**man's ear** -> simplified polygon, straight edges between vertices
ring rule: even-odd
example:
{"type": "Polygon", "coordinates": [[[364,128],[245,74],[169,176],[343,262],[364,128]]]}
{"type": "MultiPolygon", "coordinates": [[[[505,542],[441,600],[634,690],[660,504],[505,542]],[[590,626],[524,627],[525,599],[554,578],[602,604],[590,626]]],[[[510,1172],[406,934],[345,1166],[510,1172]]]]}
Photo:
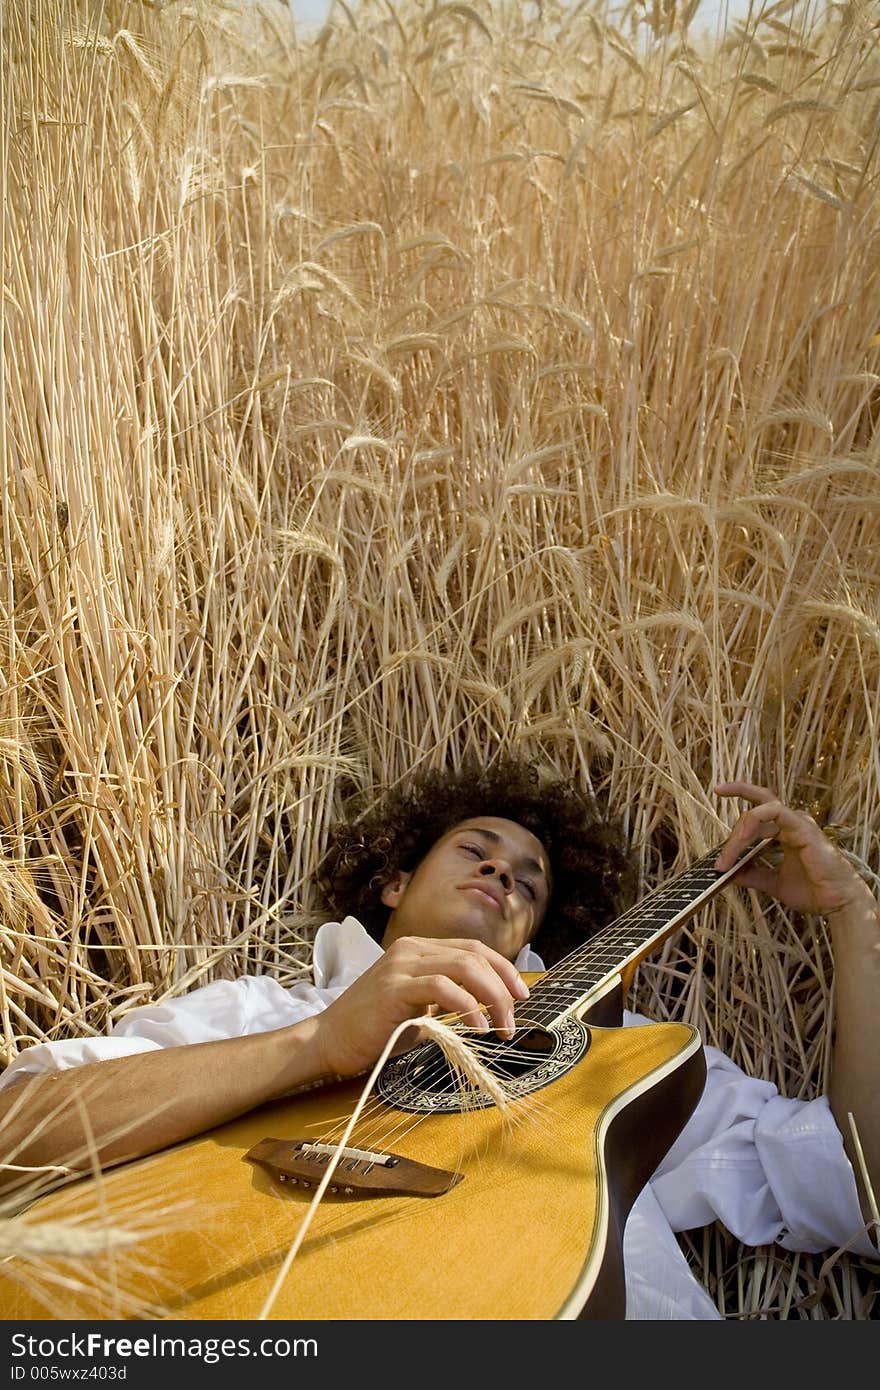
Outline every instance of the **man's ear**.
{"type": "Polygon", "coordinates": [[[381,900],[383,904],[393,909],[398,907],[408,884],[412,877],[412,871],[397,870],[383,887],[381,894],[381,900]]]}

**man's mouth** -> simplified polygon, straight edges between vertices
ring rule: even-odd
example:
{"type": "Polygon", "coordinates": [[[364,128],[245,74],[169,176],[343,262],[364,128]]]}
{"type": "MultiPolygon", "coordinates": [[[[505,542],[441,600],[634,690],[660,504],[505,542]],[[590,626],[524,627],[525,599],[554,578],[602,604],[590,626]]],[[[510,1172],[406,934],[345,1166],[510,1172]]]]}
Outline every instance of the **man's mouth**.
{"type": "Polygon", "coordinates": [[[499,901],[490,892],[475,885],[465,885],[466,889],[477,894],[494,909],[501,914],[502,907],[499,901]]]}

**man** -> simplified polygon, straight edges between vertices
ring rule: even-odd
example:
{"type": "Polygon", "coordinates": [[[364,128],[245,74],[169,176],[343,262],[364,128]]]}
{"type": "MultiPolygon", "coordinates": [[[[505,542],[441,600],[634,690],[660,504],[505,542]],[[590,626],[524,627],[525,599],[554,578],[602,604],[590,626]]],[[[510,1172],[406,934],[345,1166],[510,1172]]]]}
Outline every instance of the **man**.
{"type": "MultiPolygon", "coordinates": [[[[85,1110],[98,1155],[105,1166],[165,1148],[265,1103],[333,1077],[353,1076],[372,1066],[396,1026],[431,1011],[460,1014],[466,1025],[512,1034],[514,1006],[529,993],[520,971],[543,968],[534,948],[557,958],[614,916],[629,884],[628,861],[618,830],[568,784],[540,782],[531,766],[508,761],[487,769],[416,779],[352,825],[337,828],[321,876],[327,901],[360,915],[322,926],[315,941],[315,983],[286,990],[265,976],[209,985],[178,1001],[131,1011],[108,1038],[37,1046],[26,1051],[0,1079],[6,1188],[22,1180],[22,1169],[69,1164],[74,1097],[85,1110]],[[48,1070],[28,1087],[27,1106],[21,1105],[16,1079],[48,1070]]],[[[717,1317],[717,1311],[689,1274],[672,1232],[722,1217],[739,1238],[814,1251],[845,1244],[870,1256],[876,1248],[866,1231],[871,1201],[843,1150],[851,1145],[849,1113],[855,1117],[873,1190],[880,1172],[880,1123],[875,1106],[880,1038],[880,908],[867,886],[811,818],[782,804],[767,788],[726,782],[715,791],[749,801],[716,863],[724,871],[756,838],[774,837],[783,854],[777,867],[749,866],[737,876],[742,885],[768,892],[792,909],[826,916],[834,949],[837,1020],[829,1098],[813,1102],[788,1102],[768,1083],[751,1080],[711,1048],[704,1099],[630,1214],[624,1246],[629,1317],[717,1317]]]]}

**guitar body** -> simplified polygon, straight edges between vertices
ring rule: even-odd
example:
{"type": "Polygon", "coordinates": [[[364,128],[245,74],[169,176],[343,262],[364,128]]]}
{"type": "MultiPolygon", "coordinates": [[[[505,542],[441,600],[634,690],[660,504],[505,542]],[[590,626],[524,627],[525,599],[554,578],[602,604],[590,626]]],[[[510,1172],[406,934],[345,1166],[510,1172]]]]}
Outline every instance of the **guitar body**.
{"type": "MultiPolygon", "coordinates": [[[[352,1142],[376,1148],[380,1134],[395,1153],[461,1176],[439,1196],[325,1193],[267,1315],[273,1319],[492,1319],[622,1318],[625,1314],[622,1257],[623,1228],[632,1203],[690,1116],[704,1086],[705,1062],[697,1031],[683,1024],[665,1023],[626,1028],[583,1028],[588,1045],[580,1058],[552,1081],[514,1101],[505,1114],[491,1105],[459,1112],[414,1115],[372,1095],[352,1142]]],[[[28,1266],[21,1259],[0,1265],[0,1305],[7,1320],[145,1318],[249,1320],[259,1318],[315,1194],[276,1177],[246,1156],[263,1139],[339,1137],[361,1094],[360,1082],[330,1085],[260,1109],[165,1152],[121,1166],[43,1197],[25,1214],[29,1223],[65,1218],[137,1227],[150,1214],[153,1233],[125,1252],[74,1261],[28,1266]]]]}

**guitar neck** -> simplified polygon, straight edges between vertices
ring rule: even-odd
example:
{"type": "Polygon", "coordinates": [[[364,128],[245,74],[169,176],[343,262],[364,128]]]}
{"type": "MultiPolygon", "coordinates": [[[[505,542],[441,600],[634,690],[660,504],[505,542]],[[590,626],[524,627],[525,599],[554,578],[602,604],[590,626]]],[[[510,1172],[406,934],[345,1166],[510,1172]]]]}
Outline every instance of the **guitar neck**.
{"type": "Polygon", "coordinates": [[[743,866],[758,855],[772,841],[768,837],[749,847],[730,869],[720,872],[713,867],[722,846],[710,852],[668,883],[656,889],[545,973],[532,989],[529,1000],[516,1009],[516,1020],[519,1027],[536,1026],[549,1027],[598,997],[628,967],[634,966],[669,935],[681,926],[722,889],[743,866]]]}

